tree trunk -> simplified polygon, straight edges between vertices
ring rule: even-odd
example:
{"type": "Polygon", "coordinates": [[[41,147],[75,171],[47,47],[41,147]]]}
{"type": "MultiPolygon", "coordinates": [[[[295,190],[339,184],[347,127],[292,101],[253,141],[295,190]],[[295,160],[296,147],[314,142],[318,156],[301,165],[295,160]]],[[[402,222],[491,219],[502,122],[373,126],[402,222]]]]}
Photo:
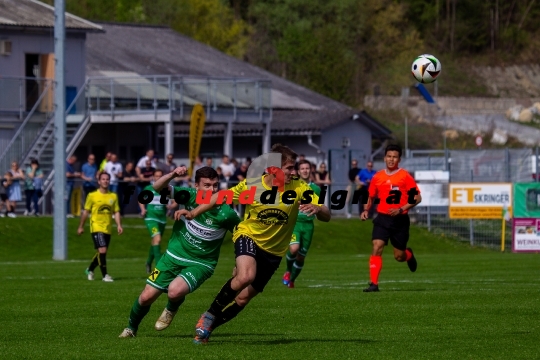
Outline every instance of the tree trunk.
{"type": "Polygon", "coordinates": [[[454,51],[455,35],[456,12],[456,4],[457,0],[452,0],[452,16],[451,27],[450,36],[451,48],[451,52],[453,52],[454,51]]]}
{"type": "Polygon", "coordinates": [[[520,22],[518,26],[518,30],[520,30],[531,8],[535,1],[536,0],[531,0],[531,1],[526,9],[520,22]]]}

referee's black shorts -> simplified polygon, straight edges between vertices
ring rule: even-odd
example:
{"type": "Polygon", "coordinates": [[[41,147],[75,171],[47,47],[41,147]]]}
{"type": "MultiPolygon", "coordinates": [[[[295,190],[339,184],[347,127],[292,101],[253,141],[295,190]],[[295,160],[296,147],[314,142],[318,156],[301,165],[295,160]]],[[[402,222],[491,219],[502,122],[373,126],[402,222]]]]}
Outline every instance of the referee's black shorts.
{"type": "Polygon", "coordinates": [[[253,257],[256,261],[256,273],[254,281],[250,285],[258,292],[262,292],[269,281],[275,272],[279,267],[282,257],[270,253],[260,248],[254,241],[254,240],[247,236],[241,235],[235,242],[235,253],[236,257],[244,255],[253,257]]]}
{"type": "Polygon", "coordinates": [[[385,241],[385,245],[388,245],[388,241],[390,240],[393,247],[400,250],[404,251],[406,250],[409,237],[410,220],[408,214],[405,214],[393,216],[379,213],[373,221],[374,226],[372,233],[372,240],[376,239],[385,241]]]}

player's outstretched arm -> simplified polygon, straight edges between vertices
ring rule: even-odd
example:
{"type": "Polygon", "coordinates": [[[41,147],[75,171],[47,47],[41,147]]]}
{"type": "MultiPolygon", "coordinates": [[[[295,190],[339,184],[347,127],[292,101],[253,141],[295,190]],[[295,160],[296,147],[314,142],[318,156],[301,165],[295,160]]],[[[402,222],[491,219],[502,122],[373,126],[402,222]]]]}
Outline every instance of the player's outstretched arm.
{"type": "Polygon", "coordinates": [[[188,220],[191,220],[195,218],[201,214],[208,211],[217,206],[218,193],[214,193],[216,194],[213,194],[210,200],[209,204],[201,204],[199,205],[194,209],[190,211],[184,210],[186,209],[176,211],[175,214],[175,220],[179,220],[182,215],[188,220]]]}
{"type": "Polygon", "coordinates": [[[80,223],[77,232],[77,234],[80,235],[84,232],[84,225],[88,216],[88,211],[84,209],[81,215],[80,223]]]}
{"type": "Polygon", "coordinates": [[[182,167],[178,167],[168,174],[163,176],[154,183],[153,186],[154,189],[159,192],[168,186],[170,181],[175,178],[178,177],[184,176],[187,172],[187,168],[184,166],[180,166],[182,167]]]}

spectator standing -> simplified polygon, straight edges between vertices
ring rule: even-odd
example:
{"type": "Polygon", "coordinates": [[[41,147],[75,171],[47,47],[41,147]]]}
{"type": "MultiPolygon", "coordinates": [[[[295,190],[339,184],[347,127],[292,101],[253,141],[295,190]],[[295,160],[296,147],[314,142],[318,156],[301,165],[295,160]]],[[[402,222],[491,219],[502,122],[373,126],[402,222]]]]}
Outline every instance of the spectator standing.
{"type": "Polygon", "coordinates": [[[154,154],[155,154],[154,150],[150,149],[148,151],[147,149],[146,155],[141,158],[137,163],[136,167],[138,168],[142,168],[146,167],[146,163],[149,159],[151,163],[150,165],[151,167],[156,168],[156,165],[154,159],[154,154]]]}
{"type": "Polygon", "coordinates": [[[315,183],[316,179],[316,175],[317,171],[316,166],[313,162],[311,165],[311,182],[315,183]]]}
{"type": "Polygon", "coordinates": [[[118,186],[119,178],[121,178],[123,169],[122,164],[118,162],[117,155],[112,153],[110,161],[106,165],[104,171],[110,175],[110,181],[109,190],[114,193],[118,193],[118,186]]]}
{"type": "Polygon", "coordinates": [[[235,170],[236,170],[234,166],[230,161],[228,156],[224,155],[222,158],[222,162],[219,166],[219,168],[221,168],[223,176],[224,176],[227,181],[228,181],[230,177],[234,174],[235,170]]]}
{"type": "Polygon", "coordinates": [[[192,182],[195,183],[195,175],[196,171],[203,167],[204,167],[204,165],[200,156],[197,156],[195,159],[193,166],[193,168],[191,171],[192,176],[191,179],[192,182]]]}
{"type": "Polygon", "coordinates": [[[0,217],[5,217],[8,212],[10,212],[10,207],[7,194],[7,188],[9,187],[11,180],[11,175],[8,171],[8,173],[4,174],[6,175],[0,179],[0,217]],[[5,207],[5,211],[3,213],[2,211],[2,207],[5,207]]]}
{"type": "Polygon", "coordinates": [[[81,177],[84,181],[83,186],[83,194],[84,198],[82,202],[83,206],[89,193],[97,189],[97,173],[98,169],[95,160],[94,154],[90,154],[87,159],[87,163],[83,164],[81,171],[81,177]]]}
{"type": "MultiPolygon", "coordinates": [[[[360,216],[364,210],[365,206],[364,202],[366,202],[369,195],[368,192],[371,181],[376,172],[373,168],[373,161],[368,161],[365,169],[360,170],[356,178],[356,181],[358,185],[358,188],[360,191],[359,208],[360,216]]],[[[368,218],[372,218],[376,207],[375,203],[369,209],[368,218]]]]}
{"type": "Polygon", "coordinates": [[[107,153],[105,157],[100,164],[99,169],[100,172],[104,171],[105,165],[110,161],[112,154],[112,152],[107,152],[107,153]]]}
{"type": "Polygon", "coordinates": [[[315,182],[319,187],[331,185],[331,181],[329,172],[327,170],[326,165],[327,164],[323,163],[319,165],[319,169],[315,174],[316,180],[315,182]]]}
{"type": "Polygon", "coordinates": [[[165,165],[167,166],[167,170],[164,174],[168,174],[175,170],[177,166],[175,162],[174,161],[174,155],[171,153],[167,155],[165,165]]]}
{"type": "Polygon", "coordinates": [[[212,157],[207,157],[206,160],[206,166],[212,168],[214,168],[213,164],[213,160],[212,157]]]}
{"type": "Polygon", "coordinates": [[[236,185],[242,181],[247,178],[248,163],[243,163],[240,167],[236,169],[234,174],[233,175],[230,180],[233,182],[232,186],[236,185]]]}
{"type": "Polygon", "coordinates": [[[67,217],[71,218],[75,217],[71,214],[71,199],[74,186],[75,182],[75,179],[80,178],[81,173],[75,171],[74,165],[77,160],[77,156],[72,156],[67,160],[66,171],[66,175],[67,179],[66,183],[67,201],[67,217]]]}
{"type": "Polygon", "coordinates": [[[11,210],[8,214],[8,216],[14,218],[16,217],[15,212],[16,206],[16,202],[22,200],[20,181],[26,179],[23,170],[19,167],[17,162],[13,161],[11,165],[10,173],[12,178],[11,183],[7,190],[8,200],[10,204],[11,210]]]}
{"type": "Polygon", "coordinates": [[[354,158],[351,162],[351,167],[348,173],[348,179],[349,183],[347,187],[346,213],[347,219],[351,218],[352,206],[350,203],[352,197],[354,192],[356,189],[356,177],[361,169],[358,168],[358,161],[354,158]]]}
{"type": "Polygon", "coordinates": [[[119,188],[118,192],[120,212],[121,216],[124,216],[124,209],[126,204],[124,204],[124,191],[127,187],[132,186],[136,187],[138,182],[139,178],[135,169],[133,162],[128,162],[123,170],[122,175],[119,179],[119,188]]]}
{"type": "Polygon", "coordinates": [[[165,163],[161,162],[158,156],[159,155],[154,155],[154,161],[156,170],[161,170],[164,174],[169,168],[165,163]]]}
{"type": "Polygon", "coordinates": [[[152,166],[152,163],[150,159],[149,159],[145,161],[145,166],[141,168],[142,167],[137,167],[136,169],[139,180],[138,185],[138,193],[140,193],[144,188],[145,187],[150,184],[153,174],[156,169],[152,166]]]}
{"type": "Polygon", "coordinates": [[[24,213],[25,216],[32,215],[38,215],[38,202],[40,195],[35,193],[39,190],[41,193],[40,178],[42,180],[44,176],[43,171],[39,168],[39,163],[36,159],[32,159],[30,166],[28,166],[26,170],[25,187],[26,205],[26,209],[24,213]],[[32,202],[34,206],[34,209],[32,209],[32,202]],[[38,185],[38,189],[36,189],[36,185],[38,185]]]}

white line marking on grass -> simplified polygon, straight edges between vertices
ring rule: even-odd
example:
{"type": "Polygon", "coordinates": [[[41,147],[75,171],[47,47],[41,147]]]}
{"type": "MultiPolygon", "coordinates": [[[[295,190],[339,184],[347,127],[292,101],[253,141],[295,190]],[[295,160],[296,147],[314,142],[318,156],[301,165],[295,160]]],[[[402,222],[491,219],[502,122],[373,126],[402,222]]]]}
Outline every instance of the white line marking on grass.
{"type": "MultiPolygon", "coordinates": [[[[87,263],[90,261],[88,260],[44,260],[40,261],[27,261],[5,262],[0,262],[0,265],[22,265],[55,264],[78,263],[87,263]]],[[[109,258],[106,260],[110,261],[112,260],[113,262],[118,260],[123,261],[137,261],[145,260],[142,258],[109,258]]]]}

